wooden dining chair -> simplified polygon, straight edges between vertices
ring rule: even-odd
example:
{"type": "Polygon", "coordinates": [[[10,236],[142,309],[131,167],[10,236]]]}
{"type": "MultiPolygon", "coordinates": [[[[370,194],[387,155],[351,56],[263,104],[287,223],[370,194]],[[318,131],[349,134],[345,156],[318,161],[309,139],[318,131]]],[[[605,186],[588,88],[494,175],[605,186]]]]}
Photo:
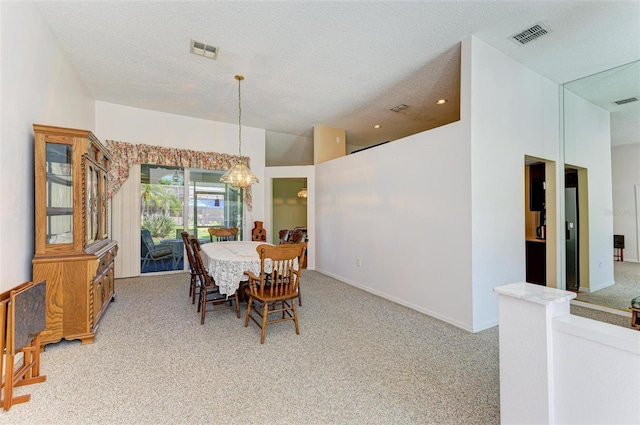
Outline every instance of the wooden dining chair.
{"type": "Polygon", "coordinates": [[[189,241],[190,236],[187,231],[182,231],[180,234],[184,242],[186,252],[189,264],[190,280],[189,297],[193,298],[192,299],[192,304],[195,304],[196,294],[199,289],[200,283],[198,275],[196,268],[195,260],[192,247],[189,241]]]}
{"type": "MultiPolygon", "coordinates": [[[[301,276],[302,268],[306,268],[306,255],[307,249],[308,247],[307,242],[302,242],[298,245],[303,245],[304,247],[305,248],[300,251],[300,254],[298,258],[298,269],[301,276]]],[[[298,286],[298,300],[299,306],[302,306],[301,287],[299,281],[298,286]]]]}
{"type": "Polygon", "coordinates": [[[288,243],[289,235],[289,233],[290,231],[286,229],[283,229],[279,231],[279,243],[282,244],[288,243]]]}
{"type": "Polygon", "coordinates": [[[231,228],[221,228],[209,227],[208,230],[210,237],[211,242],[214,242],[214,236],[216,237],[216,241],[235,241],[238,233],[239,229],[235,227],[231,228]]]}
{"type": "Polygon", "coordinates": [[[260,271],[259,276],[249,270],[244,273],[249,279],[249,284],[246,293],[249,297],[245,324],[247,328],[250,319],[261,328],[261,338],[260,343],[264,344],[266,329],[268,325],[285,321],[292,320],[295,325],[296,334],[300,333],[295,299],[299,297],[300,271],[296,264],[299,257],[303,256],[307,246],[303,244],[289,244],[276,246],[268,244],[261,244],[256,249],[260,258],[260,271]],[[269,321],[268,316],[274,313],[281,313],[281,317],[269,321]],[[258,307],[257,303],[262,303],[261,311],[258,307]],[[259,320],[253,315],[259,316],[259,320]]]}
{"type": "Polygon", "coordinates": [[[223,305],[228,303],[228,308],[232,308],[235,303],[236,317],[241,318],[239,306],[238,292],[237,290],[231,298],[227,295],[219,293],[219,289],[205,268],[200,252],[200,245],[198,239],[190,235],[189,240],[193,252],[194,262],[200,283],[198,298],[198,311],[201,315],[201,324],[204,324],[206,312],[213,311],[216,305],[223,305]],[[207,305],[211,305],[213,309],[207,310],[207,305]]]}

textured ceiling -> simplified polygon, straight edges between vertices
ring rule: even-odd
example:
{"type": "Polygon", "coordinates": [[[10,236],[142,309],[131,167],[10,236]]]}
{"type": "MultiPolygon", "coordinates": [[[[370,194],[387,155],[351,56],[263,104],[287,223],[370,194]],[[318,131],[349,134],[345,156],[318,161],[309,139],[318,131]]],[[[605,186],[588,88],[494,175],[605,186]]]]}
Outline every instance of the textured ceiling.
{"type": "Polygon", "coordinates": [[[158,1],[152,2],[50,1],[37,4],[96,100],[224,122],[237,123],[237,83],[233,75],[242,73],[242,124],[292,136],[311,136],[315,123],[347,130],[347,144],[365,146],[396,139],[459,119],[459,88],[460,42],[472,34],[559,84],[640,59],[640,3],[636,1],[448,1],[384,2],[374,1],[202,2],[158,1]],[[540,21],[550,28],[552,33],[521,47],[508,38],[540,21]],[[220,48],[217,61],[188,53],[191,38],[220,48]],[[404,103],[410,108],[398,113],[389,109],[404,103]],[[445,106],[434,105],[440,97],[450,100],[445,106]],[[374,130],[373,124],[382,124],[382,129],[374,130]]]}

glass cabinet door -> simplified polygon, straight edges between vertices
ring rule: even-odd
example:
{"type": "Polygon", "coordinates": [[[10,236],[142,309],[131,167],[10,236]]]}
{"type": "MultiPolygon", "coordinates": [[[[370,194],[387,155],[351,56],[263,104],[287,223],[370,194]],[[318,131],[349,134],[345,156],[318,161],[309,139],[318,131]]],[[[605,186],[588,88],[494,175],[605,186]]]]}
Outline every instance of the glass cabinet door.
{"type": "Polygon", "coordinates": [[[89,161],[87,161],[86,178],[86,218],[87,244],[90,244],[99,239],[99,231],[100,197],[98,187],[100,180],[100,172],[96,165],[89,161]]]}
{"type": "Polygon", "coordinates": [[[101,186],[100,191],[101,212],[100,216],[101,218],[100,233],[101,231],[101,238],[108,238],[108,202],[106,198],[107,188],[107,172],[101,172],[101,186]]]}
{"type": "Polygon", "coordinates": [[[73,196],[72,149],[71,145],[52,143],[46,143],[46,238],[47,244],[66,244],[73,243],[73,196]]]}

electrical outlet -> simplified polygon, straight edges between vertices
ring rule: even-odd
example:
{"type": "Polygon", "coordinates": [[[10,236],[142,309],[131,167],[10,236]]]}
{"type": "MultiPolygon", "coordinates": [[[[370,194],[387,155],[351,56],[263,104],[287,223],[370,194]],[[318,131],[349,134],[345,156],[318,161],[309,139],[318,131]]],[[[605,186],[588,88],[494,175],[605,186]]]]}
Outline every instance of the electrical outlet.
{"type": "Polygon", "coordinates": [[[358,258],[357,257],[356,262],[357,267],[361,267],[361,260],[362,259],[358,258]]]}

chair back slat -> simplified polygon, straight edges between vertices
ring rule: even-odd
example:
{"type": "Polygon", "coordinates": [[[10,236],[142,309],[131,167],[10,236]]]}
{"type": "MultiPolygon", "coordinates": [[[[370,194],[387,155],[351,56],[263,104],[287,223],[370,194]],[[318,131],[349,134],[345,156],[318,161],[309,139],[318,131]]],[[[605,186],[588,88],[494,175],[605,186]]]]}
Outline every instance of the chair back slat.
{"type": "Polygon", "coordinates": [[[299,256],[302,255],[301,251],[305,250],[307,246],[301,245],[280,245],[276,246],[265,244],[261,244],[256,249],[260,257],[261,263],[261,269],[259,287],[257,282],[249,282],[253,286],[251,290],[259,293],[261,297],[278,297],[295,294],[297,294],[300,275],[298,261],[299,256]]]}
{"type": "Polygon", "coordinates": [[[214,242],[214,236],[216,237],[216,241],[235,241],[238,233],[239,229],[235,227],[231,228],[219,228],[209,227],[208,230],[210,237],[211,242],[214,242]]]}
{"type": "Polygon", "coordinates": [[[299,258],[303,258],[306,250],[306,244],[290,244],[280,245],[260,244],[256,248],[260,258],[260,271],[259,276],[249,270],[244,273],[249,279],[249,286],[246,293],[249,297],[247,312],[245,319],[245,328],[251,319],[261,330],[261,345],[265,339],[266,327],[271,324],[292,320],[295,325],[296,334],[300,334],[299,329],[297,310],[295,300],[299,299],[300,271],[299,258]],[[257,302],[263,303],[261,309],[253,304],[257,302]],[[271,314],[274,318],[270,319],[271,314]]]}

